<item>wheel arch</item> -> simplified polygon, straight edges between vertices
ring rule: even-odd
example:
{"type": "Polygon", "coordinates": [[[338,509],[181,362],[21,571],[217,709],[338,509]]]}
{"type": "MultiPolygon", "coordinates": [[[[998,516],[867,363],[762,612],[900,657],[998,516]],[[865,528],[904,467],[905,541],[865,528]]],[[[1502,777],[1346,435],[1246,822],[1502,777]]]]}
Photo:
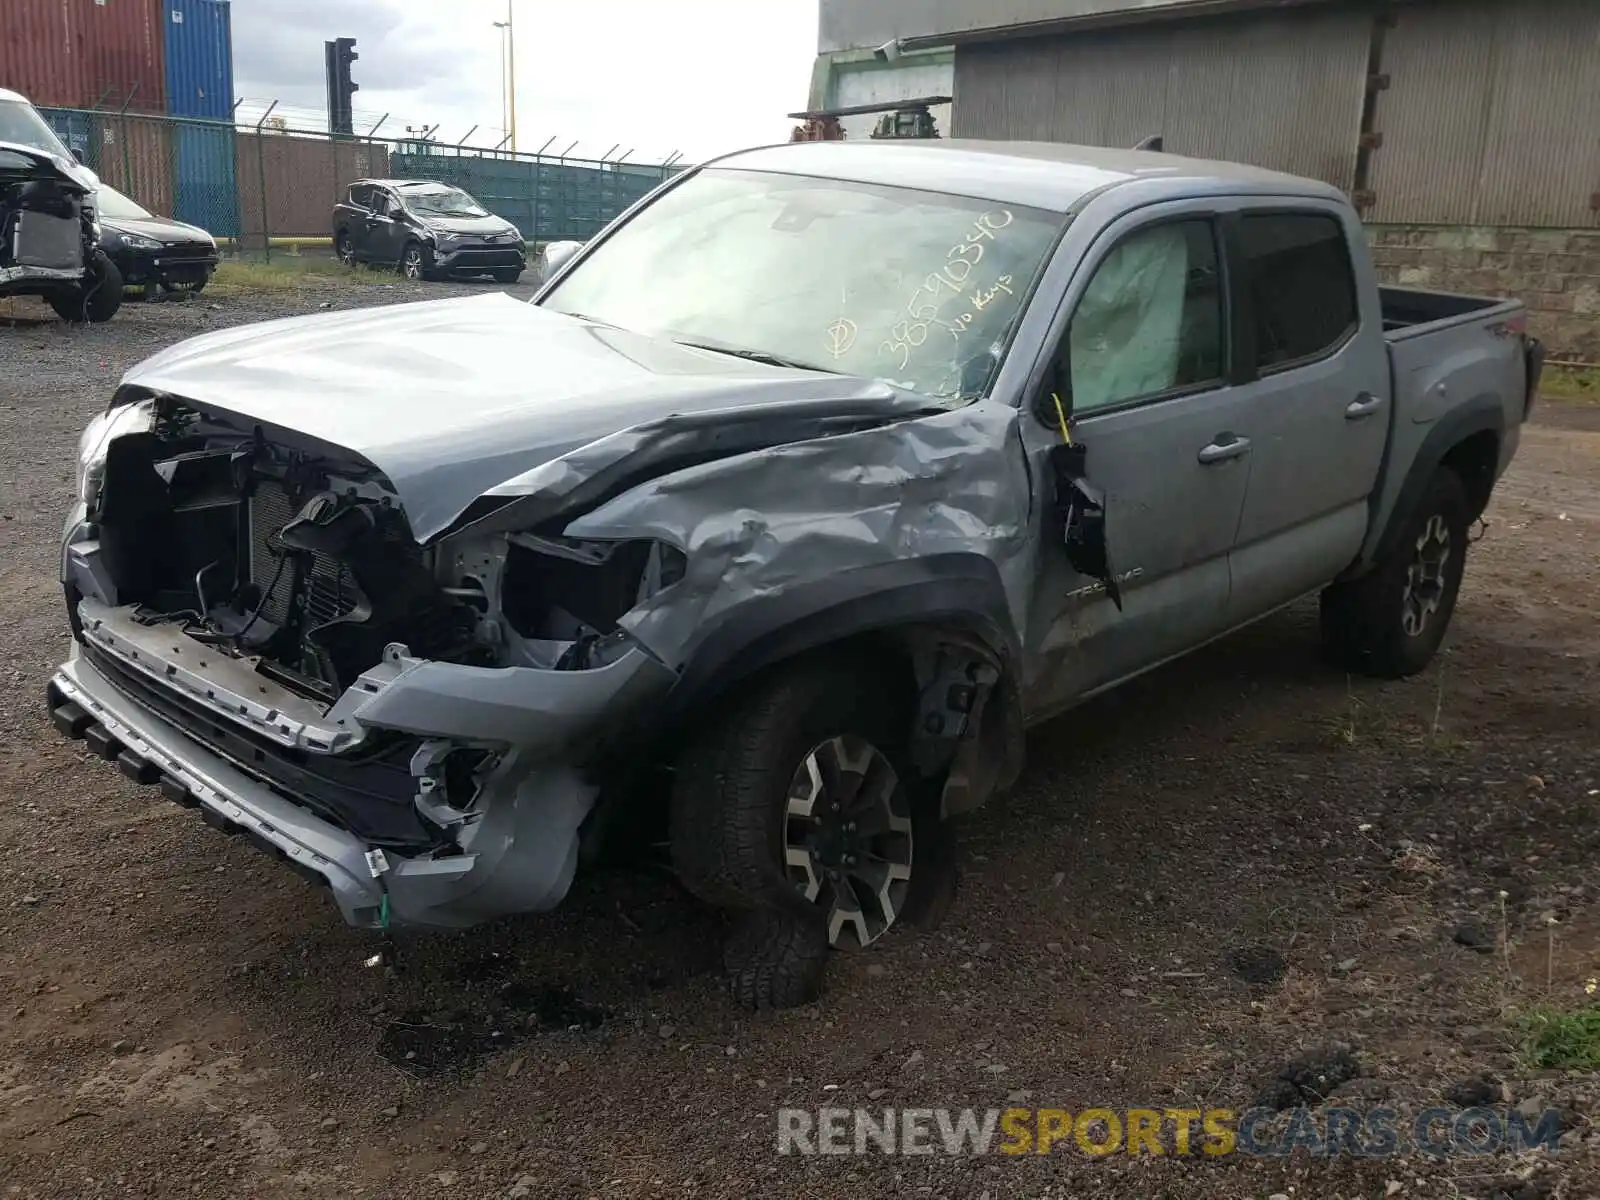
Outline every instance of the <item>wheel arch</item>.
{"type": "Polygon", "coordinates": [[[801,584],[742,604],[704,629],[684,664],[679,679],[660,704],[646,736],[658,746],[669,746],[747,687],[806,658],[822,654],[874,659],[899,674],[916,699],[911,739],[914,759],[924,775],[948,774],[944,806],[947,815],[977,807],[992,792],[1013,782],[1021,767],[1023,726],[1017,675],[1019,642],[995,562],[978,554],[954,553],[865,567],[801,584]]]}
{"type": "Polygon", "coordinates": [[[1441,467],[1448,467],[1460,474],[1469,494],[1471,520],[1476,520],[1486,508],[1496,481],[1500,450],[1505,434],[1505,413],[1498,397],[1483,394],[1463,404],[1437,421],[1425,436],[1412,461],[1394,501],[1383,521],[1382,531],[1366,561],[1369,565],[1381,561],[1393,548],[1411,514],[1441,467]]]}

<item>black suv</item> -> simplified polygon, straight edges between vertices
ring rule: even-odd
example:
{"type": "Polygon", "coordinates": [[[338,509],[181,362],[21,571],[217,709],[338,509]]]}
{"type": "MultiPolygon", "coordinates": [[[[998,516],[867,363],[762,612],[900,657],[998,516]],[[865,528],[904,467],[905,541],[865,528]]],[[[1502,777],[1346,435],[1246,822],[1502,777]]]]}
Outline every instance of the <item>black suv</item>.
{"type": "Polygon", "coordinates": [[[526,266],[526,248],[522,234],[513,223],[492,214],[466,192],[449,184],[419,180],[361,180],[350,185],[346,199],[335,206],[333,216],[334,242],[339,259],[348,264],[364,262],[397,266],[410,279],[490,275],[500,283],[516,283],[526,266]]]}

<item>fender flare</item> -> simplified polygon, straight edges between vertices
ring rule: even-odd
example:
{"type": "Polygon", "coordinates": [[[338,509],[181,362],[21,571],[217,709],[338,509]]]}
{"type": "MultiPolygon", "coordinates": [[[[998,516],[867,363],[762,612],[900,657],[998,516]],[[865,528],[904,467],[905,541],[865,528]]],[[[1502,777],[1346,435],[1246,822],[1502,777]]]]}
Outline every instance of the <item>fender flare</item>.
{"type": "Polygon", "coordinates": [[[706,627],[689,652],[678,681],[662,701],[661,719],[674,724],[697,707],[770,665],[853,637],[911,627],[950,626],[977,636],[1007,666],[1017,661],[1020,646],[995,562],[973,553],[951,553],[869,566],[813,580],[744,603],[706,627]]]}
{"type": "Polygon", "coordinates": [[[1384,558],[1394,547],[1407,521],[1448,454],[1468,438],[1487,432],[1493,433],[1498,443],[1504,442],[1506,420],[1501,401],[1495,396],[1481,395],[1470,400],[1441,417],[1428,432],[1414,457],[1385,521],[1382,532],[1365,561],[1368,567],[1384,558]]]}

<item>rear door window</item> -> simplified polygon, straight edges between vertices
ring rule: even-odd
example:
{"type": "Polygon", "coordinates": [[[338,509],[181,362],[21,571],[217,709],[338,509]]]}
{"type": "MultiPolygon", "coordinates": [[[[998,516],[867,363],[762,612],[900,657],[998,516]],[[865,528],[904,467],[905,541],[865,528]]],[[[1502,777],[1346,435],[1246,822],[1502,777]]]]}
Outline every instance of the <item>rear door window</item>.
{"type": "Polygon", "coordinates": [[[370,185],[354,185],[349,188],[349,201],[353,206],[364,209],[371,209],[372,189],[370,185]]]}
{"type": "Polygon", "coordinates": [[[1343,224],[1334,217],[1319,213],[1246,214],[1241,223],[1241,246],[1254,315],[1255,364],[1263,375],[1327,356],[1345,343],[1358,327],[1359,315],[1353,270],[1343,224]]]}

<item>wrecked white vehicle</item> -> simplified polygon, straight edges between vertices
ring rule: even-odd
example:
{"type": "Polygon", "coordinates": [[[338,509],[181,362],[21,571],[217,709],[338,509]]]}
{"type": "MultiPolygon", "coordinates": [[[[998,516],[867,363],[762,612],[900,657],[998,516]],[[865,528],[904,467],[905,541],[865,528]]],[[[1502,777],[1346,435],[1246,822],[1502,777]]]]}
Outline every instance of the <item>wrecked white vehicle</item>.
{"type": "Polygon", "coordinates": [[[80,445],[79,497],[65,529],[62,572],[75,645],[48,688],[56,726],[324,885],[353,925],[451,927],[553,907],[607,835],[647,836],[659,820],[687,888],[742,915],[726,961],[742,1002],[786,1005],[811,994],[828,948],[867,946],[900,922],[936,919],[954,886],[948,822],[1017,776],[1025,726],[1307,594],[1322,593],[1328,645],[1355,667],[1390,676],[1420,670],[1440,643],[1461,579],[1466,533],[1514,450],[1539,364],[1516,303],[1378,291],[1357,216],[1333,188],[1260,171],[1141,153],[950,143],[798,145],[739,154],[677,177],[576,254],[530,304],[495,295],[291,319],[202,335],[132,369],[80,445]]]}
{"type": "Polygon", "coordinates": [[[98,177],[75,159],[33,107],[19,94],[0,89],[0,297],[24,295],[42,297],[61,318],[73,323],[107,321],[120,309],[124,285],[115,264],[99,247],[101,232],[97,216],[98,177]]]}

